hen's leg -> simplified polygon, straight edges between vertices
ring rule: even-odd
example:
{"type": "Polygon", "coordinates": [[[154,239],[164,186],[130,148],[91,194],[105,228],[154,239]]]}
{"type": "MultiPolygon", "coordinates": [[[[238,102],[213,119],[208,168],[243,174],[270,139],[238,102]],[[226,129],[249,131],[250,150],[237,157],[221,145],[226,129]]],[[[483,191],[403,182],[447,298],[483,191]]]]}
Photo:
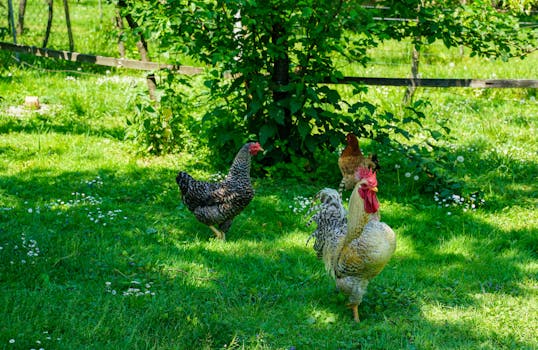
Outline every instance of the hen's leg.
{"type": "Polygon", "coordinates": [[[212,225],[209,225],[209,227],[215,234],[218,239],[225,240],[225,235],[224,233],[220,231],[212,225]]]}
{"type": "Polygon", "coordinates": [[[358,305],[356,304],[349,304],[348,307],[352,309],[354,321],[356,322],[360,322],[360,320],[358,312],[358,305]]]}

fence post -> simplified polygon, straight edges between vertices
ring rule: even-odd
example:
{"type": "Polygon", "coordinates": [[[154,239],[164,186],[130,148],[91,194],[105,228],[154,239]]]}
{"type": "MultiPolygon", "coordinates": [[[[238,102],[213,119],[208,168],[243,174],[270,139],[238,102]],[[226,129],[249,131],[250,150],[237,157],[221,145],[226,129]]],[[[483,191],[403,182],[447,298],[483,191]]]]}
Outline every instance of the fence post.
{"type": "Polygon", "coordinates": [[[46,49],[47,45],[50,35],[53,17],[53,0],[46,0],[48,5],[48,17],[46,30],[44,39],[42,47],[46,49]]]}
{"type": "Polygon", "coordinates": [[[9,25],[11,28],[13,39],[13,43],[17,44],[16,26],[15,28],[14,16],[13,5],[12,0],[8,0],[8,9],[9,25]]]}
{"type": "Polygon", "coordinates": [[[71,26],[70,17],[69,13],[68,0],[63,0],[65,16],[66,20],[67,30],[68,34],[70,51],[74,51],[74,43],[72,31],[71,26]]]}
{"type": "Polygon", "coordinates": [[[26,8],[27,0],[20,0],[19,7],[18,20],[17,33],[20,37],[23,33],[24,29],[24,20],[26,8]]]}

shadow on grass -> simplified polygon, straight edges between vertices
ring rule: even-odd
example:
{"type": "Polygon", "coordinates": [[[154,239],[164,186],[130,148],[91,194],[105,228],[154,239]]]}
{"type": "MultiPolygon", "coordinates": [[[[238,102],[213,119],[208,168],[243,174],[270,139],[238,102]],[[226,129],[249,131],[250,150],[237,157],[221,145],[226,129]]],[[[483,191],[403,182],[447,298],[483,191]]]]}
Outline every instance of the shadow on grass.
{"type": "MultiPolygon", "coordinates": [[[[174,179],[177,170],[134,168],[127,171],[97,169],[93,172],[67,172],[54,177],[45,169],[34,169],[11,176],[0,176],[0,185],[12,204],[10,211],[0,211],[0,232],[13,239],[22,233],[30,233],[45,243],[49,258],[37,272],[36,278],[50,281],[44,287],[99,283],[103,286],[99,298],[107,301],[114,310],[144,323],[134,325],[142,337],[148,337],[158,343],[179,339],[186,344],[223,346],[239,339],[250,345],[266,342],[290,346],[316,346],[321,339],[332,339],[338,334],[339,348],[349,348],[376,336],[380,326],[389,344],[412,343],[425,328],[436,343],[465,344],[472,339],[483,343],[483,335],[464,321],[448,327],[429,321],[422,315],[421,306],[433,303],[447,307],[480,307],[472,296],[481,293],[495,293],[518,296],[524,293],[519,286],[526,276],[516,256],[528,254],[535,243],[531,230],[505,231],[467,214],[447,219],[443,211],[415,209],[412,205],[404,212],[389,211],[384,217],[402,239],[406,239],[414,245],[414,255],[397,254],[382,274],[372,282],[360,310],[363,321],[360,326],[353,324],[343,296],[334,292],[334,283],[324,273],[322,263],[315,258],[312,248],[287,242],[304,231],[304,242],[311,232],[288,207],[293,194],[317,189],[308,186],[286,191],[286,184],[256,181],[257,197],[234,221],[226,242],[213,241],[211,230],[197,222],[181,203],[174,179]],[[117,305],[113,296],[105,292],[103,283],[109,279],[125,293],[131,280],[154,281],[159,291],[154,304],[144,299],[128,298],[117,305]],[[481,241],[486,241],[495,253],[484,257],[459,253],[442,253],[445,242],[465,236],[471,231],[474,240],[468,243],[478,251],[483,249],[481,241]],[[41,212],[38,217],[27,210],[40,206],[41,212]],[[113,220],[106,213],[122,210],[113,220]],[[104,215],[99,223],[94,222],[99,215],[104,215]],[[509,249],[514,252],[510,255],[501,254],[509,249]],[[499,240],[490,239],[493,232],[499,240]],[[97,201],[93,205],[90,196],[97,201]]],[[[78,291],[85,295],[77,304],[100,314],[100,304],[86,304],[97,291],[78,291]]],[[[106,334],[119,340],[121,333],[110,318],[102,326],[106,334]]],[[[501,334],[496,336],[497,341],[522,348],[531,346],[501,334]]],[[[68,320],[60,324],[61,332],[69,332],[70,324],[68,320]]],[[[389,199],[396,204],[407,199],[394,195],[389,199]]],[[[31,289],[34,279],[21,284],[31,289]]],[[[517,190],[517,195],[528,195],[527,191],[517,190]]]]}
{"type": "Polygon", "coordinates": [[[114,126],[92,125],[90,120],[73,116],[51,116],[40,115],[33,112],[32,114],[20,117],[11,116],[0,123],[0,134],[5,134],[14,132],[23,133],[44,133],[52,132],[60,134],[102,136],[108,136],[119,140],[123,140],[125,136],[125,126],[114,126]]]}

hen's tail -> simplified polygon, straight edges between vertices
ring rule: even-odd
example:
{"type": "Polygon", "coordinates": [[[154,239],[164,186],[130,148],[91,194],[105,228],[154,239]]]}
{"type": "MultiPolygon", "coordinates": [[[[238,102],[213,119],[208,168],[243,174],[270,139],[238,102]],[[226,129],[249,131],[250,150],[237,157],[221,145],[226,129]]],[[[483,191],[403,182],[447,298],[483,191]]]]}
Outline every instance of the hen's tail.
{"type": "Polygon", "coordinates": [[[180,171],[176,177],[176,182],[179,187],[183,195],[187,190],[188,188],[188,184],[194,179],[187,173],[182,171],[180,171]]]}
{"type": "Polygon", "coordinates": [[[342,194],[345,188],[345,180],[346,179],[342,178],[341,183],[340,181],[338,192],[340,196],[340,198],[342,198],[342,194]]]}
{"type": "Polygon", "coordinates": [[[320,203],[312,207],[309,211],[310,213],[315,212],[307,223],[308,227],[312,222],[316,222],[317,228],[309,238],[323,239],[328,237],[321,237],[336,234],[338,235],[341,230],[346,227],[347,217],[346,219],[347,212],[342,203],[340,195],[335,189],[325,188],[316,195],[315,199],[319,200],[320,203]]]}
{"type": "Polygon", "coordinates": [[[314,245],[313,247],[316,252],[318,258],[323,259],[326,270],[332,276],[334,276],[334,271],[333,256],[336,254],[335,249],[340,238],[344,236],[347,229],[347,212],[344,207],[339,192],[333,189],[325,188],[318,193],[316,197],[320,202],[315,207],[315,212],[308,223],[314,222],[318,225],[315,230],[309,238],[307,242],[314,237],[314,245]]]}

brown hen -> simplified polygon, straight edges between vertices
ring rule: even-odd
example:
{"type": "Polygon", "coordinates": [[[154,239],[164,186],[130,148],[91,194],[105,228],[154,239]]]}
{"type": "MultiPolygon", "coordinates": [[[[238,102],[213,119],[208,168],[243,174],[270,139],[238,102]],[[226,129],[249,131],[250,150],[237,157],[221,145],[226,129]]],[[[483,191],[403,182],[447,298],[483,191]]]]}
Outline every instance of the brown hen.
{"type": "Polygon", "coordinates": [[[375,154],[368,157],[364,156],[360,149],[357,136],[350,132],[346,137],[347,144],[340,156],[338,160],[338,165],[342,175],[342,179],[339,188],[340,196],[344,189],[349,190],[353,189],[358,180],[355,177],[355,172],[359,166],[369,168],[375,171],[379,169],[378,159],[375,154]]]}

